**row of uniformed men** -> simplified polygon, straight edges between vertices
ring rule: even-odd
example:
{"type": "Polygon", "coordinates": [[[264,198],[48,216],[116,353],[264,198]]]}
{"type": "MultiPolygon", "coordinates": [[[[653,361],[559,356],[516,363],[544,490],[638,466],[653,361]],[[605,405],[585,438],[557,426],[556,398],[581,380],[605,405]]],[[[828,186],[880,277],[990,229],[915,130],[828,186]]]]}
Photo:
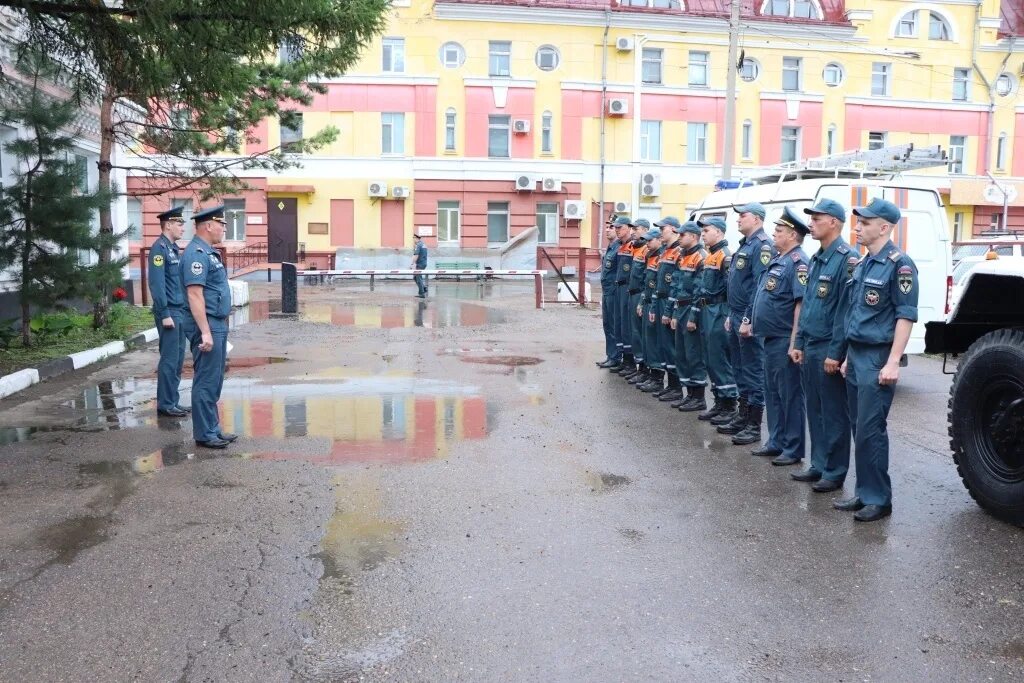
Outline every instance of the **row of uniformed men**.
{"type": "Polygon", "coordinates": [[[157,409],[160,416],[180,418],[192,413],[193,437],[197,445],[221,450],[237,439],[237,435],[221,431],[217,405],[222,391],[231,303],[231,293],[226,270],[215,246],[223,241],[225,232],[224,209],[223,204],[194,214],[195,236],[182,252],[177,244],[184,231],[183,209],[179,207],[159,214],[161,233],[151,247],[148,259],[149,288],[152,299],[152,309],[158,332],[160,357],[157,373],[157,409]],[[180,386],[186,339],[190,345],[193,358],[192,408],[180,406],[180,386]]]}
{"type": "Polygon", "coordinates": [[[602,302],[607,358],[597,364],[683,412],[696,412],[739,445],[759,443],[752,455],[771,457],[775,466],[798,465],[805,457],[805,425],[810,429],[810,467],[791,475],[796,481],[809,482],[816,493],[841,490],[849,468],[851,432],[855,441],[857,484],[854,496],[833,502],[835,508],[854,512],[857,521],[875,521],[892,513],[888,458],[887,418],[899,372],[899,364],[917,314],[917,271],[913,261],[894,246],[889,237],[902,218],[897,206],[878,198],[865,207],[855,209],[857,242],[868,254],[863,258],[841,238],[847,210],[837,202],[827,199],[804,211],[810,223],[788,206],[774,224],[774,242],[764,232],[765,208],[757,202],[735,207],[742,239],[734,256],[727,246],[725,221],[719,216],[681,223],[671,215],[653,223],[620,215],[609,222],[605,235],[610,241],[602,266],[602,302]],[[801,247],[808,232],[820,245],[811,259],[801,247]],[[765,402],[769,437],[760,445],[765,402]],[[715,403],[708,409],[705,394],[709,378],[715,403]]]}

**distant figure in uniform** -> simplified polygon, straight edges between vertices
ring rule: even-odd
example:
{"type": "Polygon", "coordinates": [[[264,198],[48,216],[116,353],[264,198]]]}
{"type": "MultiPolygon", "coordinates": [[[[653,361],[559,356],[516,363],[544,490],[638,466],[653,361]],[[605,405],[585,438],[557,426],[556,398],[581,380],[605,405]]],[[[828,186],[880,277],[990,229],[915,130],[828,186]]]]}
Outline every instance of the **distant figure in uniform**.
{"type": "Polygon", "coordinates": [[[634,385],[647,383],[653,377],[647,362],[641,313],[638,309],[642,306],[642,295],[645,285],[647,255],[650,248],[647,236],[652,227],[647,219],[635,219],[633,223],[635,234],[633,254],[630,266],[630,276],[628,284],[628,302],[630,309],[628,313],[630,338],[633,353],[637,363],[637,370],[626,375],[627,382],[634,385]]]}
{"type": "Polygon", "coordinates": [[[186,289],[188,306],[185,318],[185,328],[192,350],[194,374],[192,393],[193,421],[193,437],[198,445],[209,448],[223,449],[236,439],[237,435],[221,432],[217,404],[222,390],[231,303],[231,294],[226,270],[215,247],[223,241],[225,231],[224,206],[220,205],[194,214],[195,235],[184,251],[181,261],[182,280],[186,289]]]}
{"type": "MultiPolygon", "coordinates": [[[[422,270],[427,268],[427,248],[418,232],[414,232],[414,237],[413,258],[411,264],[411,268],[417,270],[422,270]]],[[[427,289],[424,275],[416,274],[414,280],[418,289],[417,298],[425,298],[427,294],[427,289]]]]}
{"type": "MultiPolygon", "coordinates": [[[[753,305],[753,333],[764,341],[764,369],[769,436],[766,444],[753,451],[754,456],[775,456],[772,465],[785,466],[799,463],[805,455],[805,407],[799,367],[791,358],[797,326],[808,278],[808,259],[801,245],[809,229],[792,208],[787,206],[775,222],[774,242],[779,254],[770,261],[768,268],[761,276],[753,305]]],[[[733,444],[742,445],[759,442],[761,434],[760,408],[751,404],[748,427],[733,438],[733,444]]]]}
{"type": "Polygon", "coordinates": [[[851,429],[846,383],[839,369],[846,356],[845,318],[842,311],[847,292],[847,284],[859,259],[841,235],[847,216],[845,208],[835,200],[823,199],[814,206],[803,211],[810,216],[810,235],[819,242],[820,248],[811,259],[806,294],[801,310],[795,346],[790,358],[801,367],[810,438],[810,464],[808,468],[791,476],[795,481],[812,482],[812,490],[821,493],[835,491],[842,487],[849,468],[851,429]]]}
{"type": "Polygon", "coordinates": [[[889,453],[887,421],[900,371],[900,362],[918,315],[918,273],[915,263],[892,244],[890,239],[893,229],[901,220],[900,210],[891,202],[876,197],[867,207],[852,210],[858,218],[856,229],[858,243],[867,248],[868,253],[856,268],[850,284],[846,325],[848,352],[841,369],[847,380],[851,414],[856,424],[855,437],[856,492],[854,496],[834,503],[838,510],[856,511],[855,520],[865,522],[878,520],[892,514],[891,480],[888,473],[889,453]]]}
{"type": "Polygon", "coordinates": [[[656,318],[656,338],[665,367],[666,386],[653,394],[662,402],[673,402],[683,397],[682,387],[677,370],[674,337],[674,330],[671,326],[673,310],[675,306],[674,285],[679,273],[678,261],[683,250],[679,242],[680,222],[673,216],[666,216],[653,224],[661,229],[663,248],[658,264],[657,281],[654,297],[656,307],[654,311],[656,318]]]}
{"type": "Polygon", "coordinates": [[[622,354],[621,367],[616,370],[613,366],[609,368],[609,372],[615,372],[622,376],[630,375],[638,371],[637,361],[632,344],[632,317],[629,312],[630,306],[629,284],[636,238],[632,222],[616,224],[616,235],[620,244],[615,255],[615,315],[617,346],[621,346],[622,354]]]}
{"type": "Polygon", "coordinates": [[[686,397],[670,405],[684,412],[697,412],[706,410],[705,390],[707,379],[701,334],[692,323],[688,323],[701,276],[705,254],[701,247],[701,228],[694,221],[686,221],[680,228],[680,243],[681,251],[678,261],[678,271],[673,292],[675,303],[671,324],[675,332],[674,345],[677,371],[681,384],[686,390],[686,397]]]}
{"type": "Polygon", "coordinates": [[[664,248],[661,237],[661,229],[651,228],[646,235],[647,247],[641,302],[637,310],[641,323],[641,335],[645,361],[650,377],[648,381],[636,384],[637,388],[646,393],[651,393],[662,389],[665,372],[665,361],[659,341],[657,329],[660,325],[660,308],[655,295],[658,281],[658,267],[664,248]]]}
{"type": "Polygon", "coordinates": [[[159,415],[179,418],[188,415],[191,409],[181,407],[179,388],[186,344],[184,322],[185,297],[180,268],[180,251],[176,241],[181,238],[184,231],[183,207],[177,207],[158,215],[162,233],[151,246],[148,265],[148,284],[153,304],[152,309],[159,336],[159,359],[157,371],[157,410],[159,415]]]}
{"type": "Polygon", "coordinates": [[[603,329],[605,339],[606,359],[597,363],[599,368],[608,369],[614,367],[621,368],[623,356],[623,347],[618,335],[616,315],[617,294],[616,289],[617,253],[621,244],[616,235],[616,225],[623,225],[628,230],[630,219],[625,216],[613,217],[605,229],[605,238],[608,245],[602,258],[601,279],[602,292],[601,305],[603,329]]]}

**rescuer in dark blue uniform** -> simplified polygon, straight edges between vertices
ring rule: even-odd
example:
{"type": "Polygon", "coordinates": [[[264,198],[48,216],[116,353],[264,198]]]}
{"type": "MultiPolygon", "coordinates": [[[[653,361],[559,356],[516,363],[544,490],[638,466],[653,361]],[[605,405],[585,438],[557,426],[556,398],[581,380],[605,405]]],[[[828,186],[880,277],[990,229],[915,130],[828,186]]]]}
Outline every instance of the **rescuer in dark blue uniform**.
{"type": "Polygon", "coordinates": [[[678,273],[675,279],[674,296],[676,300],[672,323],[675,330],[675,347],[677,371],[687,394],[684,399],[671,405],[683,412],[697,412],[706,410],[705,392],[707,383],[707,373],[704,361],[704,352],[701,333],[697,329],[696,325],[689,321],[689,316],[699,285],[705,254],[701,246],[701,230],[695,221],[687,221],[680,227],[680,244],[682,251],[678,260],[678,273]]]}
{"type": "Polygon", "coordinates": [[[679,241],[680,222],[674,216],[666,216],[654,224],[661,229],[663,248],[658,264],[657,281],[655,292],[656,339],[660,354],[665,364],[666,386],[653,395],[661,401],[672,402],[682,397],[681,383],[677,371],[673,330],[671,324],[673,310],[675,303],[674,292],[674,280],[678,275],[678,260],[682,251],[679,241]]]}
{"type": "Polygon", "coordinates": [[[186,344],[185,329],[183,324],[185,300],[180,268],[180,251],[176,241],[182,237],[184,229],[183,207],[177,207],[157,215],[160,222],[161,234],[150,248],[147,271],[149,289],[153,303],[152,309],[159,336],[159,349],[160,357],[157,370],[157,410],[159,415],[171,417],[185,417],[191,409],[181,407],[179,388],[186,344]]]}
{"type": "Polygon", "coordinates": [[[623,353],[623,346],[618,336],[616,313],[616,255],[621,244],[616,234],[616,225],[620,222],[628,229],[630,219],[625,216],[619,216],[612,219],[605,229],[605,235],[608,245],[603,256],[601,274],[602,298],[602,320],[605,339],[606,356],[605,360],[598,363],[598,367],[607,369],[612,367],[621,368],[623,353]]]}

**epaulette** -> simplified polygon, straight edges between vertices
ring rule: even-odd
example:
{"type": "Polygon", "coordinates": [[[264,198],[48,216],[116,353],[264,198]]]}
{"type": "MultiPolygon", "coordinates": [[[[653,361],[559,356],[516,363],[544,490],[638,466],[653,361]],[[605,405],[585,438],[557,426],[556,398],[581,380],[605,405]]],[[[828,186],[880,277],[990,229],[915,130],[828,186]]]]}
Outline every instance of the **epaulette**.
{"type": "Polygon", "coordinates": [[[798,262],[801,260],[801,256],[797,250],[794,250],[791,254],[791,258],[794,262],[798,262]]]}
{"type": "Polygon", "coordinates": [[[845,245],[840,245],[837,249],[838,252],[845,255],[845,254],[849,253],[850,249],[845,245]]]}
{"type": "Polygon", "coordinates": [[[902,257],[902,253],[898,250],[894,249],[888,256],[889,259],[895,263],[899,261],[902,257]]]}

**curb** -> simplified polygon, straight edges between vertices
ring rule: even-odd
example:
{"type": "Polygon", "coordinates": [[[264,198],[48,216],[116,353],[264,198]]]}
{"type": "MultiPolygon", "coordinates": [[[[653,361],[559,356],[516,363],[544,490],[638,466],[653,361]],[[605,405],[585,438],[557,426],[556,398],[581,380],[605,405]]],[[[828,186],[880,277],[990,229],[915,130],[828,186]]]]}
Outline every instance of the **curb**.
{"type": "Polygon", "coordinates": [[[47,361],[36,368],[24,369],[8,375],[0,377],[0,400],[40,382],[87,366],[108,358],[142,346],[158,339],[158,330],[154,327],[136,334],[127,340],[110,342],[102,346],[47,361]]]}

